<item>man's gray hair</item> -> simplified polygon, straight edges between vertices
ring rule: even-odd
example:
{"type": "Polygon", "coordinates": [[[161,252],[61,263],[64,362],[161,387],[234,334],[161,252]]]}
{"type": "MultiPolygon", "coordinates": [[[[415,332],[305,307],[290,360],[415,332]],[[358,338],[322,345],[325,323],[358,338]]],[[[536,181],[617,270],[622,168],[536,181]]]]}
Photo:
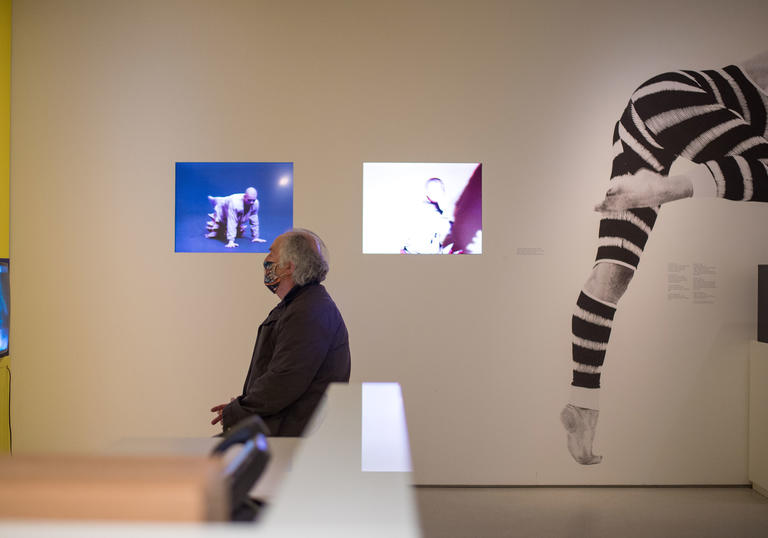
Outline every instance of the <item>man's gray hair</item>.
{"type": "Polygon", "coordinates": [[[294,228],[285,233],[285,236],[280,246],[279,259],[280,265],[284,265],[288,262],[292,262],[295,268],[292,277],[295,284],[302,285],[321,282],[325,279],[329,269],[327,248],[319,236],[309,230],[300,228],[294,228]]]}

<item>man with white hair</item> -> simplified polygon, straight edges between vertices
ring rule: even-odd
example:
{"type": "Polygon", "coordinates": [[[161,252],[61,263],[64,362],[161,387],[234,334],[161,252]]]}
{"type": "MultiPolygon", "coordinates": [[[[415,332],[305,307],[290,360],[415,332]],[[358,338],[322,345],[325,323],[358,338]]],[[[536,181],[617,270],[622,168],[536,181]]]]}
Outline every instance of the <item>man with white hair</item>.
{"type": "Polygon", "coordinates": [[[248,187],[244,193],[238,193],[223,197],[207,196],[214,212],[208,214],[211,219],[207,223],[207,231],[205,238],[216,238],[225,230],[227,242],[226,248],[234,248],[240,246],[235,242],[235,238],[244,236],[247,227],[250,223],[252,242],[266,242],[260,238],[259,223],[259,202],[257,196],[257,190],[253,187],[248,187]],[[221,228],[222,222],[226,222],[226,228],[221,228]]]}
{"type": "Polygon", "coordinates": [[[300,436],[330,382],[348,382],[350,374],[350,353],[347,329],[339,310],[321,283],[328,273],[327,250],[322,240],[313,232],[303,229],[294,229],[276,237],[264,262],[264,285],[281,299],[260,327],[242,393],[227,404],[216,405],[210,410],[216,414],[211,424],[222,422],[224,432],[246,417],[256,414],[263,419],[273,436],[300,436]]]}

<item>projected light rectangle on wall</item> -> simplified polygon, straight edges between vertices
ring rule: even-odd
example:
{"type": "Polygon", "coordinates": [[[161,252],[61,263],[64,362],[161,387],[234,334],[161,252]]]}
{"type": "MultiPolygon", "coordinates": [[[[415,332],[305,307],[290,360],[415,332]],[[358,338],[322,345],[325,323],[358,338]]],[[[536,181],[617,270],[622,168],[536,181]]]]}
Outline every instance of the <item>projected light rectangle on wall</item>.
{"type": "Polygon", "coordinates": [[[9,339],[10,317],[10,291],[9,260],[7,257],[0,259],[0,358],[9,355],[9,339]]]}
{"type": "Polygon", "coordinates": [[[482,163],[390,163],[363,163],[363,254],[481,254],[482,248],[482,163]]]}
{"type": "Polygon", "coordinates": [[[175,252],[267,252],[275,237],[293,226],[293,163],[267,162],[237,163],[197,162],[177,162],[176,166],[175,252]]]}

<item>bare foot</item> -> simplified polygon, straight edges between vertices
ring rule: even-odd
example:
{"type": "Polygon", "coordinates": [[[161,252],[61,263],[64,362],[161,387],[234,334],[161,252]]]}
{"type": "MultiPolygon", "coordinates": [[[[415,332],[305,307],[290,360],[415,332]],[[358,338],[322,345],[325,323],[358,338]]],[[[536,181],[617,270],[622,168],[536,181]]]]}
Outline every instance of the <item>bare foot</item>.
{"type": "Polygon", "coordinates": [[[567,432],[567,445],[570,452],[575,461],[583,465],[599,464],[602,460],[602,456],[593,454],[592,449],[599,412],[598,410],[588,409],[567,404],[560,414],[561,421],[567,432]]]}
{"type": "Polygon", "coordinates": [[[604,200],[595,206],[595,211],[601,212],[618,211],[634,208],[647,207],[657,207],[665,203],[675,200],[692,196],[693,192],[693,187],[690,179],[685,176],[675,176],[665,177],[658,173],[647,170],[640,170],[636,174],[620,176],[613,179],[606,193],[604,200]]]}

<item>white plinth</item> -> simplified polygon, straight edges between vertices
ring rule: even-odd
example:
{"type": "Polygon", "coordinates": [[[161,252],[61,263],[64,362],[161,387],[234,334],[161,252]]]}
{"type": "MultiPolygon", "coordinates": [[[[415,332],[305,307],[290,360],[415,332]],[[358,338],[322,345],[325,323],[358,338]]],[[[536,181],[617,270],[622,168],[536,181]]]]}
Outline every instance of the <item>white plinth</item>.
{"type": "Polygon", "coordinates": [[[749,379],[749,461],[748,476],[753,485],[754,489],[764,495],[768,496],[768,344],[754,341],[750,345],[749,379]]]}
{"type": "MultiPolygon", "coordinates": [[[[270,442],[275,457],[252,493],[269,500],[267,508],[257,524],[127,524],[86,521],[68,522],[35,521],[0,521],[0,537],[11,536],[22,538],[91,538],[140,536],[151,538],[237,538],[241,537],[276,538],[342,538],[347,537],[418,538],[420,534],[418,515],[411,485],[409,444],[400,387],[397,383],[374,384],[330,385],[325,403],[317,412],[309,435],[304,438],[272,438],[270,442]]],[[[136,454],[207,454],[217,440],[208,438],[194,439],[128,439],[117,444],[112,452],[136,454]]]]}

